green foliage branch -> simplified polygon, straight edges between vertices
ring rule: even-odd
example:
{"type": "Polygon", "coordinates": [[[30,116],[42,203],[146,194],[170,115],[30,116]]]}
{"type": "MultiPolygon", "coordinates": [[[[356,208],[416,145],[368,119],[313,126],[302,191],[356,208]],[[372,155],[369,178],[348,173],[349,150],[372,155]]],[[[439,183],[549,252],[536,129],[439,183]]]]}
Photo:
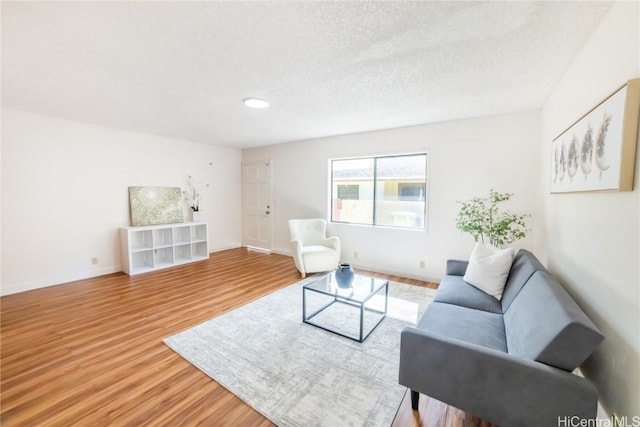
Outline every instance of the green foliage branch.
{"type": "Polygon", "coordinates": [[[456,228],[473,236],[476,242],[480,241],[498,248],[504,248],[515,241],[524,238],[528,230],[526,226],[526,219],[531,215],[516,214],[500,210],[499,204],[509,200],[514,195],[510,193],[498,193],[494,189],[490,189],[489,197],[485,198],[477,197],[467,201],[457,202],[462,205],[456,220],[456,228]]]}

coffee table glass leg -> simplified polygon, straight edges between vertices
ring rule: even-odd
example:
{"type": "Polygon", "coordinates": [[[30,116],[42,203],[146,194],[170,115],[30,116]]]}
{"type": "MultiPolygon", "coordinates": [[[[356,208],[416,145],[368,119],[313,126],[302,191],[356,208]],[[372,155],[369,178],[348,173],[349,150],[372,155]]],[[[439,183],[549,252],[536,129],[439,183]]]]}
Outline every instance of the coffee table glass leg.
{"type": "Polygon", "coordinates": [[[363,342],[363,335],[364,315],[364,303],[360,305],[360,319],[359,338],[359,342],[363,342]]]}
{"type": "Polygon", "coordinates": [[[384,307],[384,314],[386,315],[388,307],[388,293],[389,283],[388,280],[385,286],[385,290],[384,307]]]}
{"type": "Polygon", "coordinates": [[[302,293],[302,313],[303,321],[307,320],[306,317],[306,289],[303,288],[302,293]]]}

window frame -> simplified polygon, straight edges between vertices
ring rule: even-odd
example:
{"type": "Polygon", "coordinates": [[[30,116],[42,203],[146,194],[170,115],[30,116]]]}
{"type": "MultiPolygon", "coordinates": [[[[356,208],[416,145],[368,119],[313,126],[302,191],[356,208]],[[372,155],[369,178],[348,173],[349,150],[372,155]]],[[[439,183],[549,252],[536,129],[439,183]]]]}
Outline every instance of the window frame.
{"type": "Polygon", "coordinates": [[[422,150],[414,152],[404,152],[389,154],[383,154],[367,155],[348,157],[340,157],[328,159],[328,206],[327,219],[329,223],[351,226],[386,228],[401,230],[428,231],[429,191],[430,155],[429,150],[422,150]],[[422,227],[413,227],[397,225],[380,224],[376,224],[377,218],[377,195],[378,179],[377,174],[378,170],[378,159],[401,157],[409,157],[412,156],[425,156],[425,164],[424,187],[425,191],[423,203],[423,214],[424,221],[422,227]],[[362,223],[334,220],[333,216],[334,184],[334,161],[359,160],[366,160],[373,159],[373,176],[372,223],[362,223]]]}

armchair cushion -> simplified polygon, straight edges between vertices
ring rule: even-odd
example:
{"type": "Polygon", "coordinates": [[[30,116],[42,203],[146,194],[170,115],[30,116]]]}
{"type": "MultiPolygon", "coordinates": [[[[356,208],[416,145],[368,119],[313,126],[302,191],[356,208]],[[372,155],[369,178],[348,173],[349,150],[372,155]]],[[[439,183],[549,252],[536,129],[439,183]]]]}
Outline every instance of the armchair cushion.
{"type": "Polygon", "coordinates": [[[327,270],[327,266],[328,260],[331,260],[330,264],[331,268],[337,266],[337,262],[334,266],[333,259],[336,258],[335,251],[333,248],[321,245],[315,245],[311,246],[304,246],[301,254],[305,270],[305,272],[315,272],[327,270]]]}

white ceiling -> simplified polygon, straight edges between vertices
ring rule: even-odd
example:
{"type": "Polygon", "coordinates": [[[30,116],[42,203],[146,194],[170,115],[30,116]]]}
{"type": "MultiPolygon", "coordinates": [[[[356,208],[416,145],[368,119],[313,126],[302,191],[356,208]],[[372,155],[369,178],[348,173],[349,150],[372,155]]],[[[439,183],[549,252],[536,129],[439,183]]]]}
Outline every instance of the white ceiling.
{"type": "Polygon", "coordinates": [[[540,108],[565,68],[611,6],[611,2],[381,2],[375,1],[341,2],[317,1],[213,2],[2,2],[2,106],[148,133],[234,147],[250,147],[318,137],[540,108]],[[248,96],[264,97],[273,105],[267,110],[250,110],[240,102],[248,96]]]}

